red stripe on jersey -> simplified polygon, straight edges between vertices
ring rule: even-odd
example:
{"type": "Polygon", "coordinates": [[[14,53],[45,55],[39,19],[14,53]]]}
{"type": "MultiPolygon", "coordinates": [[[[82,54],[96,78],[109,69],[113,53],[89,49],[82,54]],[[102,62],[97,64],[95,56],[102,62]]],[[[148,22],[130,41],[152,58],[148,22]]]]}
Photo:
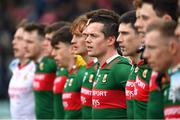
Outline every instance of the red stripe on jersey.
{"type": "Polygon", "coordinates": [[[138,76],[137,75],[136,80],[134,86],[135,86],[134,89],[134,99],[139,100],[137,101],[142,101],[147,102],[148,101],[149,91],[149,85],[143,80],[138,76]]]}
{"type": "Polygon", "coordinates": [[[64,89],[64,85],[67,79],[67,77],[65,76],[60,76],[56,78],[54,82],[53,91],[53,93],[58,94],[58,93],[62,93],[64,89]]]}
{"type": "Polygon", "coordinates": [[[167,119],[180,119],[180,105],[176,105],[176,106],[165,107],[164,110],[164,118],[167,119]]]}
{"type": "Polygon", "coordinates": [[[135,80],[128,80],[126,84],[126,89],[125,87],[126,95],[126,99],[129,100],[133,100],[134,98],[134,86],[135,80]]]}
{"type": "Polygon", "coordinates": [[[150,79],[150,86],[149,84],[150,88],[149,86],[150,91],[153,91],[158,89],[158,87],[156,81],[158,74],[159,73],[153,72],[150,79]]]}
{"type": "Polygon", "coordinates": [[[48,74],[42,74],[38,73],[40,74],[35,74],[34,81],[33,82],[33,86],[34,90],[38,91],[43,90],[47,90],[52,91],[53,89],[53,83],[55,78],[55,74],[54,73],[48,74]]]}
{"type": "Polygon", "coordinates": [[[119,90],[94,90],[93,88],[92,93],[92,107],[95,108],[103,108],[101,109],[106,108],[126,108],[126,104],[125,93],[123,91],[119,90]]]}
{"type": "Polygon", "coordinates": [[[63,105],[65,110],[77,110],[81,109],[81,108],[80,93],[78,92],[64,92],[62,97],[63,101],[63,105]]]}
{"type": "Polygon", "coordinates": [[[81,104],[85,106],[92,106],[92,90],[84,87],[82,87],[81,90],[81,104]]]}

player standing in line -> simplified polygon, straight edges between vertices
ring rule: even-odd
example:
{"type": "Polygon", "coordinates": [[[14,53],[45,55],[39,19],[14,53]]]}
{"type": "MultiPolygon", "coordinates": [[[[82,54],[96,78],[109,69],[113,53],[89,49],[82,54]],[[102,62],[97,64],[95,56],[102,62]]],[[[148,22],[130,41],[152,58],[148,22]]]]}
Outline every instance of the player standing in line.
{"type": "MultiPolygon", "coordinates": [[[[53,103],[54,119],[63,119],[64,117],[64,111],[62,103],[62,91],[64,87],[64,84],[66,80],[68,74],[68,70],[65,68],[59,68],[59,66],[57,66],[56,77],[55,81],[54,79],[53,92],[53,103]]],[[[61,28],[66,25],[70,25],[70,23],[63,21],[59,21],[61,22],[57,22],[50,25],[46,26],[45,31],[45,40],[43,41],[44,51],[47,56],[53,57],[52,54],[52,49],[53,49],[51,45],[51,41],[54,33],[61,28]]]]}
{"type": "MultiPolygon", "coordinates": [[[[121,50],[122,48],[122,53],[127,56],[128,54],[128,50],[130,49],[135,50],[131,53],[129,53],[130,57],[133,61],[134,67],[132,71],[132,74],[130,74],[129,79],[126,85],[126,89],[127,101],[128,109],[127,107],[128,118],[133,119],[133,118],[138,119],[145,119],[147,115],[147,107],[149,92],[149,82],[152,70],[151,69],[146,63],[144,59],[141,58],[141,54],[143,54],[137,50],[142,46],[142,42],[140,36],[136,30],[136,39],[138,39],[140,40],[136,42],[135,41],[136,45],[133,49],[133,46],[132,42],[129,43],[132,44],[132,45],[123,46],[126,45],[129,39],[134,39],[128,36],[133,35],[128,32],[128,29],[127,28],[128,24],[124,24],[126,23],[128,19],[131,20],[132,20],[132,24],[136,22],[135,16],[130,18],[129,18],[126,16],[121,16],[119,28],[119,32],[120,32],[118,39],[121,50]],[[132,55],[136,57],[132,59],[132,55]]],[[[136,29],[134,25],[133,24],[134,29],[136,29]]]]}
{"type": "MultiPolygon", "coordinates": [[[[172,1],[166,0],[134,0],[134,4],[137,9],[136,10],[136,15],[137,19],[135,25],[137,28],[139,33],[144,36],[147,26],[153,23],[154,21],[159,20],[172,20],[172,19],[176,20],[176,15],[173,13],[176,13],[177,5],[177,0],[170,0],[172,1]]],[[[163,94],[161,90],[157,87],[157,81],[161,80],[162,74],[160,73],[152,72],[152,75],[150,79],[149,88],[150,91],[149,96],[147,108],[147,118],[150,119],[162,119],[164,115],[163,114],[163,94]],[[157,107],[157,103],[159,107],[158,107],[159,109],[155,108],[157,107]],[[158,100],[157,98],[158,96],[158,100]]],[[[143,44],[144,42],[144,38],[142,38],[143,44]]],[[[159,83],[161,83],[160,81],[159,83]]]]}
{"type": "Polygon", "coordinates": [[[80,97],[80,93],[76,91],[76,85],[77,87],[79,83],[76,80],[77,75],[81,68],[75,66],[74,52],[72,47],[71,45],[72,35],[70,31],[70,27],[69,26],[65,26],[56,32],[53,37],[51,44],[53,47],[53,55],[56,61],[61,68],[66,68],[69,70],[68,77],[64,86],[63,95],[62,95],[64,111],[64,118],[67,119],[75,119],[81,118],[81,108],[80,97]]]}
{"type": "Polygon", "coordinates": [[[36,68],[35,77],[33,82],[33,86],[35,98],[35,105],[36,119],[53,119],[53,84],[55,77],[56,68],[56,64],[55,61],[47,56],[44,55],[43,47],[42,43],[44,39],[45,35],[44,28],[45,30],[45,26],[37,23],[31,23],[27,25],[26,25],[25,29],[24,38],[27,44],[26,47],[26,52],[27,50],[26,57],[27,57],[32,60],[36,63],[36,68]]]}
{"type": "Polygon", "coordinates": [[[34,108],[35,108],[34,104],[33,85],[33,81],[35,70],[35,66],[34,62],[30,61],[27,57],[25,57],[26,52],[25,49],[26,43],[24,39],[23,38],[24,32],[24,28],[26,23],[22,22],[18,26],[12,42],[14,53],[15,58],[18,58],[14,60],[13,60],[9,66],[13,74],[13,75],[11,78],[9,85],[8,94],[9,92],[10,104],[11,118],[14,119],[35,119],[35,113],[34,108]]]}
{"type": "Polygon", "coordinates": [[[144,61],[140,58],[141,54],[142,53],[137,53],[138,48],[140,47],[142,43],[141,44],[141,39],[136,28],[135,28],[134,24],[136,20],[136,12],[134,11],[130,11],[128,12],[127,12],[122,15],[121,14],[119,25],[119,35],[117,39],[117,43],[118,42],[122,52],[123,56],[129,56],[132,61],[132,65],[131,72],[128,78],[128,80],[126,84],[126,90],[125,88],[126,94],[127,114],[128,119],[133,119],[134,117],[134,86],[136,79],[137,74],[138,72],[137,67],[141,66],[142,65],[144,61]]]}
{"type": "Polygon", "coordinates": [[[168,75],[160,81],[161,83],[158,87],[162,89],[164,97],[164,118],[167,119],[180,119],[180,112],[179,114],[180,108],[180,94],[179,96],[180,91],[179,90],[180,86],[179,82],[180,74],[179,70],[180,56],[179,49],[180,51],[180,45],[179,41],[174,34],[175,29],[176,27],[176,23],[172,21],[165,22],[161,21],[158,21],[148,27],[147,30],[145,38],[146,39],[145,44],[146,49],[145,50],[143,56],[147,59],[149,64],[152,68],[154,70],[158,72],[161,72],[166,73],[168,70],[168,75]]]}
{"type": "Polygon", "coordinates": [[[94,79],[96,72],[95,68],[97,64],[97,59],[93,58],[88,56],[87,51],[87,49],[85,43],[85,37],[83,34],[83,30],[85,29],[88,19],[86,15],[82,15],[82,16],[77,17],[73,22],[71,26],[71,31],[73,35],[73,38],[71,42],[73,46],[75,54],[77,55],[81,55],[86,62],[87,63],[85,73],[84,71],[83,76],[82,78],[78,77],[79,79],[77,80],[81,82],[81,86],[79,86],[79,91],[81,92],[81,96],[82,112],[82,118],[89,119],[93,116],[91,115],[92,107],[92,87],[94,79]]]}
{"type": "Polygon", "coordinates": [[[131,66],[128,60],[122,56],[118,55],[115,45],[116,43],[116,39],[118,35],[118,25],[119,15],[118,15],[114,12],[110,10],[105,10],[107,11],[100,12],[95,14],[90,18],[86,28],[83,33],[86,35],[86,43],[87,47],[88,55],[92,57],[97,57],[100,64],[95,80],[93,84],[92,95],[92,117],[93,119],[104,118],[126,118],[126,106],[125,89],[125,85],[129,75],[131,66]],[[117,99],[112,99],[112,98],[116,98],[117,99]]]}

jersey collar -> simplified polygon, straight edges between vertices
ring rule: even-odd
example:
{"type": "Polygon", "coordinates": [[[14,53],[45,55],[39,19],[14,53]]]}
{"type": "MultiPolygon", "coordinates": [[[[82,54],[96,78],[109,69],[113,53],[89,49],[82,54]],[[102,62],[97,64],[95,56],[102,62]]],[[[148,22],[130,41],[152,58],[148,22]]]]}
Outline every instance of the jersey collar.
{"type": "Polygon", "coordinates": [[[105,63],[103,64],[102,64],[101,68],[103,68],[111,62],[116,58],[120,56],[119,54],[116,54],[107,59],[105,63]]]}

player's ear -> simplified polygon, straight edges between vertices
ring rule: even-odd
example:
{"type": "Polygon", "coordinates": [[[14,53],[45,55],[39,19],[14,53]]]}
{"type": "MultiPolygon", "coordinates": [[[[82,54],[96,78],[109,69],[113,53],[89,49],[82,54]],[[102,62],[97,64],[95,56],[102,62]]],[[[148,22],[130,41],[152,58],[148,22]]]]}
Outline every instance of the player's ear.
{"type": "Polygon", "coordinates": [[[110,36],[109,38],[108,36],[107,42],[109,46],[113,46],[112,45],[114,46],[116,40],[115,36],[110,36]]]}
{"type": "Polygon", "coordinates": [[[169,21],[167,20],[172,20],[172,17],[170,15],[166,14],[163,16],[163,19],[169,21]]]}
{"type": "Polygon", "coordinates": [[[169,50],[173,56],[174,55],[177,54],[178,50],[177,52],[178,49],[177,48],[179,47],[177,41],[175,40],[171,40],[169,43],[169,50]]]}

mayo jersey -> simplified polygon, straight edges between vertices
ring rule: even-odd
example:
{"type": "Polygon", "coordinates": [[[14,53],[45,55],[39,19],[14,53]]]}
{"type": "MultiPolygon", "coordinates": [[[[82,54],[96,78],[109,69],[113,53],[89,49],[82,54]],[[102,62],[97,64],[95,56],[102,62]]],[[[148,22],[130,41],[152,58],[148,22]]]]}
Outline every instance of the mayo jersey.
{"type": "Polygon", "coordinates": [[[35,118],[34,103],[34,98],[32,84],[34,76],[35,70],[35,66],[34,62],[30,62],[26,65],[20,68],[19,65],[19,60],[15,59],[17,60],[13,60],[10,65],[10,69],[12,70],[13,74],[11,79],[10,82],[8,91],[10,100],[10,104],[11,118],[14,119],[33,119],[35,118]]]}

